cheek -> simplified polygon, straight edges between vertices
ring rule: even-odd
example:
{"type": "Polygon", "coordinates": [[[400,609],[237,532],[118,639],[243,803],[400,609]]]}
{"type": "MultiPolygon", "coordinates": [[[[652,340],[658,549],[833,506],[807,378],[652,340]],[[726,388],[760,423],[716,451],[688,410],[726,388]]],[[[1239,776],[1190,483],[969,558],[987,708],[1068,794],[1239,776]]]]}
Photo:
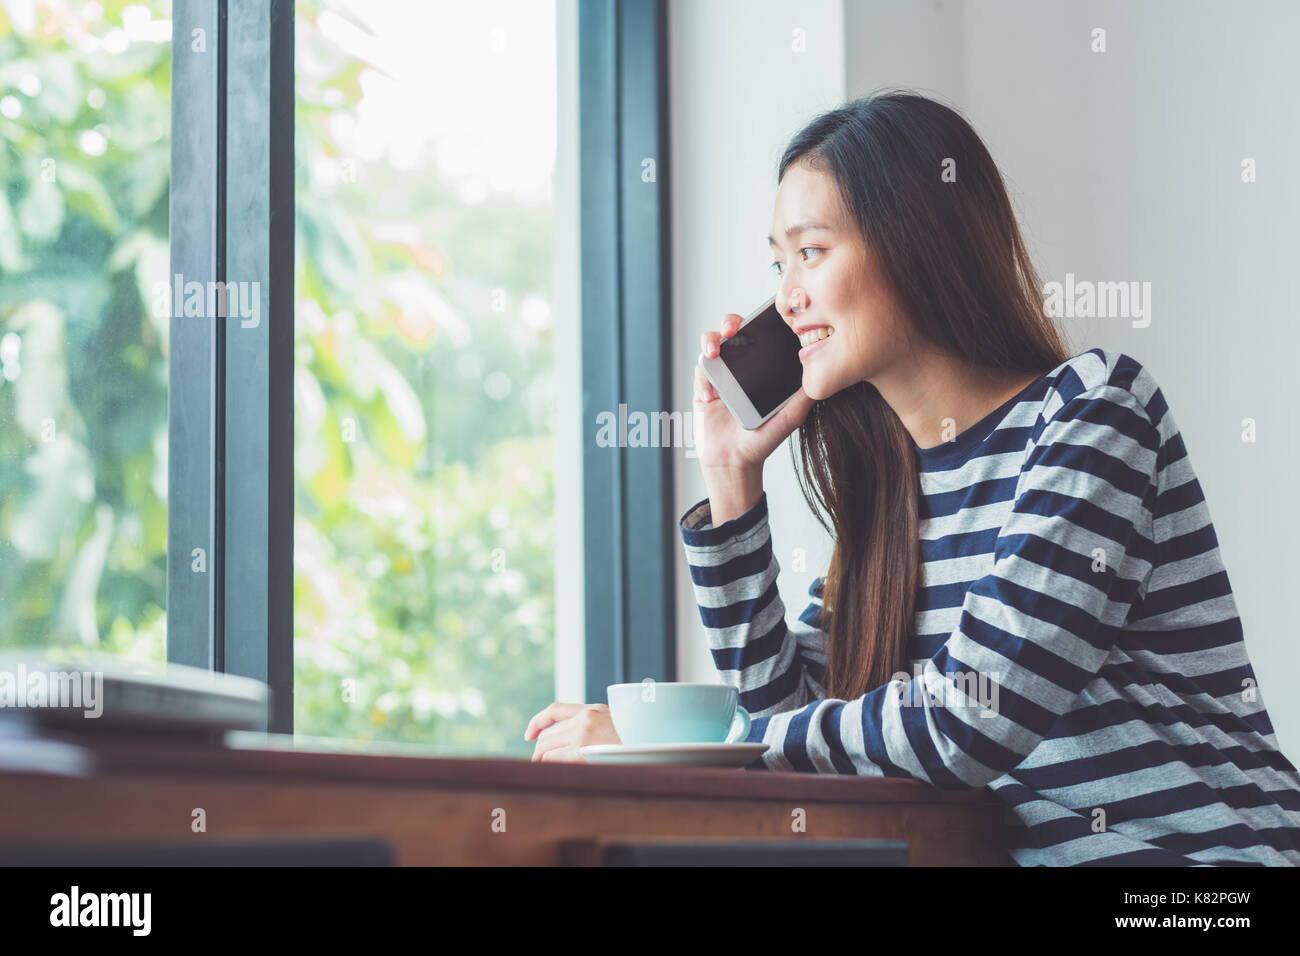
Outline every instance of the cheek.
{"type": "Polygon", "coordinates": [[[898,322],[886,308],[868,308],[859,310],[852,318],[847,329],[846,344],[855,351],[868,351],[874,353],[896,341],[899,330],[898,322]]]}

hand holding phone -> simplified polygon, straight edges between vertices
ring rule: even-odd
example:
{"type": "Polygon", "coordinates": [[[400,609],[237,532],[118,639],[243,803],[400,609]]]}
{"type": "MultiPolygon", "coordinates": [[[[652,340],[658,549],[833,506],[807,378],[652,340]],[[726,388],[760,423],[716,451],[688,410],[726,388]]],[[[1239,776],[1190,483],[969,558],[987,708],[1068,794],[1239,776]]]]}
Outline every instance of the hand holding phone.
{"type": "MultiPolygon", "coordinates": [[[[746,472],[761,471],[763,462],[805,419],[813,403],[798,383],[801,376],[797,339],[775,310],[773,298],[744,320],[735,312],[724,317],[720,332],[705,332],[701,338],[701,356],[695,370],[693,434],[701,468],[746,472]],[[746,363],[733,361],[734,370],[725,366],[724,343],[737,335],[743,326],[760,335],[775,350],[784,350],[780,335],[784,331],[794,343],[792,357],[800,375],[792,377],[784,355],[774,360],[764,359],[760,365],[745,367],[746,363]],[[751,324],[766,312],[765,326],[755,327],[751,324]],[[774,315],[781,328],[766,324],[774,315]],[[740,416],[746,417],[753,427],[746,427],[740,416]],[[741,415],[736,414],[737,405],[742,407],[741,415]]],[[[763,354],[761,346],[754,354],[763,354]]]]}

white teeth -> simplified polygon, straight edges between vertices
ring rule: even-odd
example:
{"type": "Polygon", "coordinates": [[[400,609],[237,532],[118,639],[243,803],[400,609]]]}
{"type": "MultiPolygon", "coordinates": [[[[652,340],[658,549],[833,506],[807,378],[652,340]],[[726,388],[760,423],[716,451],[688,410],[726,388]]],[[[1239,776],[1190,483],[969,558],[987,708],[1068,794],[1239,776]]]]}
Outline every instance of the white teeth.
{"type": "Polygon", "coordinates": [[[833,332],[833,327],[822,327],[803,333],[799,338],[800,344],[805,347],[830,336],[833,332]]]}

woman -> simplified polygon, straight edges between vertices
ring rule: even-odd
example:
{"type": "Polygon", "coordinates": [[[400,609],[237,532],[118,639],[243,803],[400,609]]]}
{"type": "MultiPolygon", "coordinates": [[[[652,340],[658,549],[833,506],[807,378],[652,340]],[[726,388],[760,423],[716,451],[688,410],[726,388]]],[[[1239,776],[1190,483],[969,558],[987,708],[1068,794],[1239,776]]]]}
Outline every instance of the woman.
{"type": "MultiPolygon", "coordinates": [[[[1128,355],[1096,349],[1069,356],[1049,318],[998,170],[973,129],[951,109],[914,94],[892,93],[859,100],[815,118],[790,144],[780,162],[772,244],[780,285],[775,303],[796,333],[808,332],[801,393],[758,430],[742,429],[697,367],[693,422],[708,496],[686,512],[680,528],[714,662],[755,718],[748,739],[771,747],[753,768],[910,777],[947,789],[988,786],[1007,803],[1008,849],[1018,864],[1300,864],[1300,773],[1280,752],[1243,643],[1241,625],[1203,495],[1172,415],[1150,373],[1128,355]],[[798,428],[804,496],[836,540],[829,572],[809,590],[814,600],[795,624],[786,623],[761,480],[764,459],[798,428]]],[[[577,746],[617,740],[603,705],[554,704],[531,721],[525,738],[539,738],[534,759],[577,759],[577,746]]],[[[701,345],[711,357],[741,321],[731,314],[701,345]]]]}

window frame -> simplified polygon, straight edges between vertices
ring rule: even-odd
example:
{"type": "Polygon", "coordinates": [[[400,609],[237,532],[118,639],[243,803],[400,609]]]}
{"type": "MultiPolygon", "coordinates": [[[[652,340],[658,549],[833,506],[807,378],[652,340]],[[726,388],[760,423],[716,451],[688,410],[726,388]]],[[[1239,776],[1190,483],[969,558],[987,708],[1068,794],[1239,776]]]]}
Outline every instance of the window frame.
{"type": "MultiPolygon", "coordinates": [[[[294,311],[294,0],[173,0],[170,274],[189,282],[258,282],[260,324],[245,328],[238,317],[198,320],[173,314],[170,325],[168,429],[167,661],[257,678],[272,688],[264,731],[293,733],[294,311]],[[203,30],[203,50],[195,50],[195,30],[203,30]]],[[[603,701],[608,683],[671,677],[675,667],[674,554],[672,454],[662,449],[597,448],[594,423],[599,410],[671,408],[667,163],[666,0],[578,0],[579,88],[585,674],[587,701],[603,701]],[[644,157],[654,158],[655,182],[641,181],[644,157]]]]}
{"type": "Polygon", "coordinates": [[[671,412],[671,279],[666,0],[579,0],[579,90],[581,197],[581,292],[586,671],[586,701],[605,701],[608,684],[676,678],[674,563],[676,541],[672,451],[657,448],[598,447],[595,422],[603,411],[619,416],[620,403],[630,411],[671,412]],[[653,181],[645,181],[646,160],[653,160],[653,181]]]}
{"type": "Polygon", "coordinates": [[[175,0],[173,11],[172,90],[172,155],[169,238],[172,274],[189,281],[247,283],[257,290],[259,323],[247,328],[238,316],[195,320],[176,308],[170,321],[167,592],[167,661],[256,678],[270,685],[269,711],[261,729],[290,734],[293,728],[293,531],[294,3],[290,0],[175,0]],[[204,569],[196,562],[196,548],[203,549],[204,569]],[[203,31],[201,48],[196,50],[197,29],[203,31]]]}

